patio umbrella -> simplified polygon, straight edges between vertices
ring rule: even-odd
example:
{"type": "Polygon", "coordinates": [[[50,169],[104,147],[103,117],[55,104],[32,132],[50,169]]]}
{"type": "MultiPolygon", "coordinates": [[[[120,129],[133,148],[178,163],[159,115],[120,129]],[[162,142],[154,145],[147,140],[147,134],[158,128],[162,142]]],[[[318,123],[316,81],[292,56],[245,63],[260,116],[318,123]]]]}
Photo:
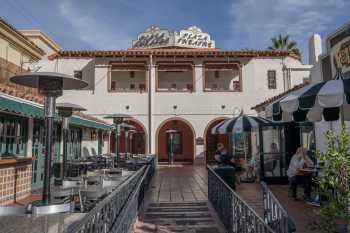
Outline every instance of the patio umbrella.
{"type": "Polygon", "coordinates": [[[338,120],[340,116],[342,121],[346,120],[350,120],[350,79],[343,79],[342,73],[338,70],[336,77],[332,80],[308,85],[287,95],[273,104],[273,119],[277,121],[283,120],[284,121],[291,121],[293,120],[297,122],[310,121],[322,121],[322,115],[325,121],[333,121],[338,120]]]}
{"type": "Polygon", "coordinates": [[[212,128],[212,134],[228,134],[245,132],[250,131],[257,129],[259,129],[259,126],[268,123],[273,122],[271,121],[261,117],[251,116],[249,116],[242,114],[240,116],[225,120],[221,122],[212,128]]]}

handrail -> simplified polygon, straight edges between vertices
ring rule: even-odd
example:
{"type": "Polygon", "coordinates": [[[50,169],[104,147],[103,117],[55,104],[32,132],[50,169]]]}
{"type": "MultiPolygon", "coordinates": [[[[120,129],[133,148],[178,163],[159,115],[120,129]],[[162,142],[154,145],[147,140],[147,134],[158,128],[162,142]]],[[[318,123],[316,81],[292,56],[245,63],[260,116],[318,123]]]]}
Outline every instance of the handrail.
{"type": "Polygon", "coordinates": [[[130,231],[130,229],[125,229],[132,227],[137,215],[138,199],[133,198],[139,195],[140,188],[145,182],[146,175],[149,175],[151,165],[145,165],[137,171],[119,186],[110,194],[100,202],[78,222],[73,224],[66,229],[64,233],[83,233],[87,232],[102,233],[111,232],[122,233],[126,233],[130,231]],[[115,224],[121,220],[119,219],[125,219],[125,221],[120,224],[115,224]],[[136,206],[136,209],[131,207],[129,206],[136,206]],[[132,212],[129,212],[125,209],[128,209],[132,212]],[[122,225],[122,228],[117,225],[122,225]]]}
{"type": "Polygon", "coordinates": [[[289,224],[293,224],[293,223],[287,212],[269,188],[265,182],[261,182],[261,185],[263,193],[264,215],[264,219],[267,224],[276,232],[281,233],[288,233],[296,230],[289,224]]]}
{"type": "Polygon", "coordinates": [[[230,233],[275,233],[255,211],[236,193],[226,183],[210,166],[207,166],[208,170],[208,196],[209,200],[213,205],[226,229],[230,233]]]}

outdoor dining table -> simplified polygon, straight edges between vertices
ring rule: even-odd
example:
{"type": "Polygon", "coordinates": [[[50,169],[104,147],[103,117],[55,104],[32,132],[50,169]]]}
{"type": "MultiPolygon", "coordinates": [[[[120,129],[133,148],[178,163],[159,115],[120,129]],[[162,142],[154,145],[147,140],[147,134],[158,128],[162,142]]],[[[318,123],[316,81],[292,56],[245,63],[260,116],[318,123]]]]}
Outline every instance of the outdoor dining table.
{"type": "Polygon", "coordinates": [[[86,174],[88,169],[88,166],[92,165],[94,163],[91,161],[71,161],[67,164],[71,164],[69,165],[78,167],[78,176],[82,173],[82,174],[86,174]],[[83,173],[81,172],[82,169],[83,173]]]}

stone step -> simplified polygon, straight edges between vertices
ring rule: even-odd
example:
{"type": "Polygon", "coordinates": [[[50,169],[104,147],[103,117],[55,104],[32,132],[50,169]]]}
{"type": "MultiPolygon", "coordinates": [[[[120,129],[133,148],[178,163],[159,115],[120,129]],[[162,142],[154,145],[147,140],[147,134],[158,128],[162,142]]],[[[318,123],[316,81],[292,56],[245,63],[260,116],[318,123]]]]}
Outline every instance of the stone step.
{"type": "Polygon", "coordinates": [[[178,206],[179,207],[152,207],[147,209],[147,212],[151,213],[156,212],[205,212],[209,211],[209,208],[207,207],[199,207],[193,208],[195,207],[190,208],[186,207],[182,207],[178,206]]]}
{"type": "Polygon", "coordinates": [[[223,233],[222,226],[217,224],[217,219],[213,216],[212,209],[207,202],[203,202],[168,202],[150,203],[146,206],[144,208],[143,214],[141,214],[139,223],[135,225],[135,229],[134,233],[174,233],[223,233]],[[147,225],[143,225],[144,222],[147,225]]]}
{"type": "Polygon", "coordinates": [[[196,207],[203,206],[207,206],[207,203],[205,202],[181,202],[179,203],[175,202],[162,202],[158,203],[151,203],[147,206],[152,207],[175,207],[180,206],[178,207],[192,206],[196,207]]]}
{"type": "Polygon", "coordinates": [[[150,219],[172,219],[195,218],[210,218],[212,217],[210,213],[209,212],[193,213],[185,213],[181,212],[183,213],[147,213],[143,216],[145,220],[150,219]]]}

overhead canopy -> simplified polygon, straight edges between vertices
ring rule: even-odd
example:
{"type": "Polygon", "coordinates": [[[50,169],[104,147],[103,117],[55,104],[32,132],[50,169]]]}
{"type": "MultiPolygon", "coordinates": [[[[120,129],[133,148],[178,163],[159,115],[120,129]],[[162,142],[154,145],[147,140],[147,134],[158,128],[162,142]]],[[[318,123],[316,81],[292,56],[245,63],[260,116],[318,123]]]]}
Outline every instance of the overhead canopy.
{"type": "MultiPolygon", "coordinates": [[[[44,118],[44,112],[42,107],[38,106],[36,106],[27,102],[20,102],[19,100],[8,98],[1,96],[0,97],[0,110],[6,111],[14,113],[23,115],[28,117],[39,118],[44,118]]],[[[82,127],[100,129],[104,130],[108,130],[112,128],[112,125],[106,124],[99,122],[82,118],[83,117],[74,116],[70,117],[70,124],[82,127]]],[[[60,119],[57,115],[56,120],[60,120],[60,119]]]]}
{"type": "Polygon", "coordinates": [[[215,126],[212,129],[212,133],[215,134],[223,134],[240,133],[255,130],[257,130],[260,126],[272,123],[272,121],[266,119],[261,117],[242,115],[240,115],[240,116],[225,120],[219,123],[215,126]]]}
{"type": "Polygon", "coordinates": [[[343,79],[340,73],[336,78],[336,79],[308,85],[298,90],[292,92],[273,104],[273,119],[277,121],[283,120],[284,121],[291,121],[293,120],[297,122],[310,121],[321,121],[323,115],[323,119],[327,121],[334,121],[339,119],[340,115],[340,108],[343,107],[344,111],[344,120],[350,120],[350,79],[343,79]]]}
{"type": "Polygon", "coordinates": [[[19,114],[22,114],[29,117],[40,118],[44,116],[44,113],[42,108],[41,107],[32,105],[27,103],[21,102],[18,101],[13,99],[2,97],[0,95],[0,108],[1,110],[19,114]]]}
{"type": "Polygon", "coordinates": [[[69,123],[73,125],[76,125],[82,127],[93,128],[97,129],[106,130],[112,129],[112,125],[107,124],[103,124],[103,123],[90,120],[86,119],[77,116],[73,116],[69,118],[69,123]]]}

